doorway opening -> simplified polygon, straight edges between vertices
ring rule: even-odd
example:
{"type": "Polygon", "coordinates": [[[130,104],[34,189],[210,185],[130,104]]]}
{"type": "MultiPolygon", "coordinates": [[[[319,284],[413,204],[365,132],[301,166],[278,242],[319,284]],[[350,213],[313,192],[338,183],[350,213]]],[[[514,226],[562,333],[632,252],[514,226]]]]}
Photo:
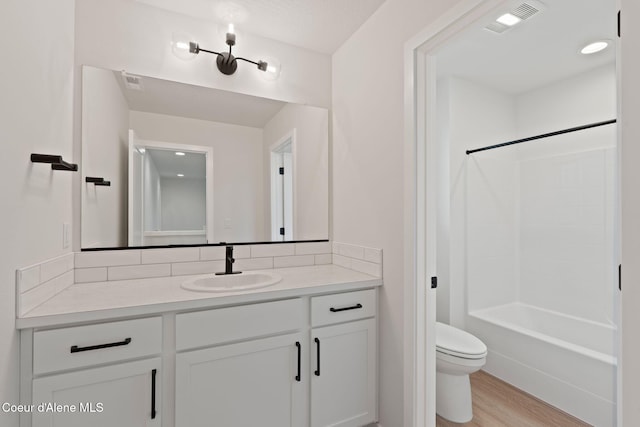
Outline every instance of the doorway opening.
{"type": "Polygon", "coordinates": [[[617,424],[619,295],[618,290],[619,241],[619,156],[617,128],[616,9],[614,0],[581,9],[580,2],[549,0],[543,3],[535,1],[488,1],[462,5],[438,25],[415,38],[411,61],[413,82],[407,101],[418,119],[407,122],[407,133],[414,145],[408,148],[417,160],[414,181],[415,240],[409,243],[415,258],[410,296],[415,299],[411,315],[416,372],[414,425],[435,425],[435,320],[472,332],[489,346],[486,371],[593,425],[613,426],[617,424]],[[500,18],[525,6],[533,8],[514,25],[499,26],[500,18]],[[609,49],[589,55],[579,53],[588,42],[609,40],[609,49]],[[426,287],[429,277],[437,277],[438,290],[426,287]],[[474,152],[478,148],[496,145],[492,149],[474,152]],[[581,127],[573,132],[556,132],[581,127]],[[521,140],[522,144],[503,144],[521,140]]]}

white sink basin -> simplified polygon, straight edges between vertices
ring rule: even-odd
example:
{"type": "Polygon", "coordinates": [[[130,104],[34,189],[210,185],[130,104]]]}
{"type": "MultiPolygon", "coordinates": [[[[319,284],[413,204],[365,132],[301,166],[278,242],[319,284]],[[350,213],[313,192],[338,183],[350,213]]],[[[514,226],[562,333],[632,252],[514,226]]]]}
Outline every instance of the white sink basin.
{"type": "Polygon", "coordinates": [[[181,287],[187,290],[205,292],[236,292],[261,288],[271,286],[281,281],[281,277],[275,273],[253,272],[243,272],[238,274],[224,275],[213,275],[191,279],[183,283],[181,287]]]}

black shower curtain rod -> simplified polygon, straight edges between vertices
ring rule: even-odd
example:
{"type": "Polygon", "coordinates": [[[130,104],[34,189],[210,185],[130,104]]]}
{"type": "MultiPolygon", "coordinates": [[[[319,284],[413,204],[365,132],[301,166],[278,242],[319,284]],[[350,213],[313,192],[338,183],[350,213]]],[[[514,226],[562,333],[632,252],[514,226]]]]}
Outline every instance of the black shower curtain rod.
{"type": "Polygon", "coordinates": [[[530,137],[493,145],[471,150],[467,150],[466,153],[468,155],[476,152],[488,150],[521,143],[544,138],[563,134],[587,129],[611,124],[616,123],[616,119],[610,120],[594,123],[553,132],[530,137]]]}

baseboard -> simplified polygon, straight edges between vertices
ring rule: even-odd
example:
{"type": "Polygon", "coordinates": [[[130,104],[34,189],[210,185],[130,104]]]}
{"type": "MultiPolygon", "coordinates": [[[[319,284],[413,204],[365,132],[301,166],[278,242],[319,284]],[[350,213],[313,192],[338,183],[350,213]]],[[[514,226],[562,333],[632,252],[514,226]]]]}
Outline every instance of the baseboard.
{"type": "Polygon", "coordinates": [[[590,424],[602,427],[612,427],[615,422],[616,409],[615,404],[533,368],[523,364],[509,357],[490,350],[490,355],[483,370],[551,405],[590,424]]]}

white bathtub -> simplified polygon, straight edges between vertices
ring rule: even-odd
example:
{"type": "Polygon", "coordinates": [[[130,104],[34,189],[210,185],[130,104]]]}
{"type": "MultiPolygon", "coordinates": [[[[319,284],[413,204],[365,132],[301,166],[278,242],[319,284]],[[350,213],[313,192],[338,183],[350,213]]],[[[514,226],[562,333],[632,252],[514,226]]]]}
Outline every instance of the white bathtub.
{"type": "Polygon", "coordinates": [[[519,303],[513,303],[470,312],[467,321],[467,329],[485,342],[489,349],[485,370],[490,373],[588,423],[600,427],[611,427],[615,425],[616,359],[614,355],[616,326],[590,321],[519,303]]]}

